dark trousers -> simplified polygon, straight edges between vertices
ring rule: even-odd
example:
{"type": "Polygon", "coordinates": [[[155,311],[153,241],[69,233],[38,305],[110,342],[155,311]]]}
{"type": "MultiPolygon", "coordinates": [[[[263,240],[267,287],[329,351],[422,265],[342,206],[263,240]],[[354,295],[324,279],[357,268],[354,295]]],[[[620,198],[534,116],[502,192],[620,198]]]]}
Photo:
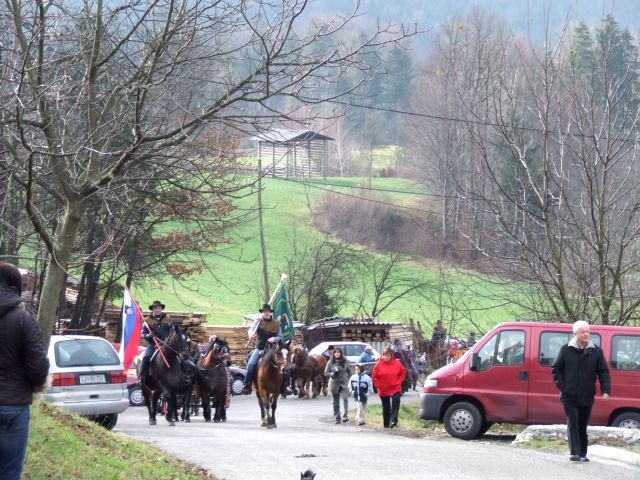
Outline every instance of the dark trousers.
{"type": "Polygon", "coordinates": [[[587,427],[590,417],[592,406],[579,406],[570,401],[564,400],[562,401],[567,420],[567,432],[570,451],[570,455],[576,455],[583,457],[587,457],[588,441],[587,427]]]}
{"type": "Polygon", "coordinates": [[[0,480],[20,480],[26,454],[29,429],[30,414],[28,405],[9,406],[1,405],[0,408],[0,480]]]}
{"type": "Polygon", "coordinates": [[[401,392],[398,392],[390,396],[380,396],[382,406],[383,420],[383,424],[385,428],[390,426],[391,424],[395,425],[398,421],[398,415],[400,406],[401,392]]]}

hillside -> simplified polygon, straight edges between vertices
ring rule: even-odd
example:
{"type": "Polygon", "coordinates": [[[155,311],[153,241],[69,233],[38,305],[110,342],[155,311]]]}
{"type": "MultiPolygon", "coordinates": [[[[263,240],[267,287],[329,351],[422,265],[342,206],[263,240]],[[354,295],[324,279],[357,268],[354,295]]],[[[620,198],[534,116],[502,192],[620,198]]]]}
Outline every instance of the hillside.
{"type": "MultiPolygon", "coordinates": [[[[157,298],[167,304],[167,309],[208,312],[210,324],[240,324],[242,314],[256,312],[261,302],[259,292],[261,273],[259,241],[257,235],[257,217],[248,222],[231,235],[232,243],[224,246],[215,254],[208,256],[211,272],[204,272],[190,279],[183,285],[174,284],[166,285],[156,284],[134,285],[133,293],[144,307],[157,298]]],[[[272,290],[276,286],[281,272],[286,271],[286,262],[294,241],[298,244],[310,244],[323,236],[311,227],[308,200],[313,205],[327,189],[362,196],[362,190],[355,188],[364,179],[352,178],[331,178],[324,185],[318,179],[307,192],[302,184],[292,181],[268,179],[264,182],[264,193],[266,238],[272,290]]],[[[505,308],[492,308],[492,302],[480,297],[479,291],[489,292],[500,288],[495,285],[486,285],[471,276],[450,275],[456,284],[454,294],[461,303],[472,304],[477,311],[473,319],[475,327],[465,320],[463,329],[477,329],[478,324],[485,326],[513,318],[517,313],[505,308]]],[[[414,295],[401,299],[384,312],[380,320],[396,322],[410,317],[429,326],[439,317],[448,318],[453,315],[445,306],[450,300],[437,300],[443,304],[425,302],[424,298],[414,295]]],[[[421,191],[420,187],[406,180],[390,178],[374,178],[371,187],[386,190],[385,196],[397,205],[411,206],[416,196],[409,193],[394,193],[394,191],[421,191]]],[[[438,264],[424,260],[404,268],[404,275],[408,277],[424,275],[435,283],[439,282],[438,264]]],[[[255,209],[256,197],[251,196],[239,202],[238,209],[255,209]]],[[[346,316],[354,314],[348,305],[340,313],[346,316]]]]}

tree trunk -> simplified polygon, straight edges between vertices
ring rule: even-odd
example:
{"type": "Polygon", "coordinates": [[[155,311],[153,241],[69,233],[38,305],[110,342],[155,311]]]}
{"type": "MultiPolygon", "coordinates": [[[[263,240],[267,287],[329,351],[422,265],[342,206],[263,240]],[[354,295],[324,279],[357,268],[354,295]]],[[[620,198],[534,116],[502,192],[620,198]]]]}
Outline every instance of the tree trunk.
{"type": "Polygon", "coordinates": [[[84,209],[84,202],[68,202],[64,216],[56,231],[54,242],[54,251],[47,268],[38,308],[38,321],[43,333],[45,345],[48,345],[56,321],[59,304],[60,293],[65,287],[66,270],[84,209]]]}

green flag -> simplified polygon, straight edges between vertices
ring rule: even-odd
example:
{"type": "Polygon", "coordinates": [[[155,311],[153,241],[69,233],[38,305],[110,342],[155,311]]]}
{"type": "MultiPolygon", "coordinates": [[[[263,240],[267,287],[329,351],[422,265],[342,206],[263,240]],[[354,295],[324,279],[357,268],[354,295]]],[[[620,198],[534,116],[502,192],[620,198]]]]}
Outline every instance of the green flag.
{"type": "Polygon", "coordinates": [[[280,326],[284,341],[288,341],[292,339],[294,335],[293,318],[287,296],[286,288],[283,281],[281,282],[276,292],[274,293],[272,302],[273,314],[274,318],[280,318],[280,326]]]}

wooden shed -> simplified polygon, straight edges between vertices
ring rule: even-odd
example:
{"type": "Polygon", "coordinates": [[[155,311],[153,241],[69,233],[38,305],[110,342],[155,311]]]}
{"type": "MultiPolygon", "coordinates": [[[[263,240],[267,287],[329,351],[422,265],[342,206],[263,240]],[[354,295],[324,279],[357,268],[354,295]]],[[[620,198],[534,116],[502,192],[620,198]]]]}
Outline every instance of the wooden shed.
{"type": "Polygon", "coordinates": [[[322,177],[326,178],[329,166],[329,153],[328,142],[334,139],[311,130],[293,130],[275,129],[255,136],[250,139],[257,143],[257,158],[263,174],[281,178],[300,177],[322,177]]]}

